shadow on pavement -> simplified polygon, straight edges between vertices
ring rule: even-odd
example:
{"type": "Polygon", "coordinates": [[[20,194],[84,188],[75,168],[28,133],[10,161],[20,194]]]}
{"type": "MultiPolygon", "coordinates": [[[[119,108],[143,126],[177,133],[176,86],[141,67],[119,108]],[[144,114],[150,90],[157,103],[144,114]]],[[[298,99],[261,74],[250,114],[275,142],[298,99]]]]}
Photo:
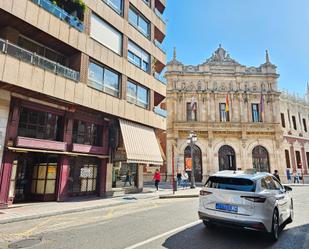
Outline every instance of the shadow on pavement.
{"type": "Polygon", "coordinates": [[[264,234],[251,231],[238,230],[222,227],[217,227],[212,230],[205,228],[203,224],[199,224],[173,235],[166,239],[162,246],[169,249],[226,249],[264,249],[268,248],[285,249],[305,249],[309,248],[309,240],[305,238],[309,232],[309,224],[290,228],[286,228],[281,232],[279,240],[275,243],[274,243],[264,234]]]}

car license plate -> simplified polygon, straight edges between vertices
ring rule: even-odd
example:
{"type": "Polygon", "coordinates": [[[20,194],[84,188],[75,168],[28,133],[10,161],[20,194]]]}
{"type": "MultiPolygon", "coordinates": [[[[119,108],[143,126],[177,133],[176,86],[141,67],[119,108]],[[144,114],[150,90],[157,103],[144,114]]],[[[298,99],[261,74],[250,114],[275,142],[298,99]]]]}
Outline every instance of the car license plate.
{"type": "Polygon", "coordinates": [[[238,211],[238,206],[226,204],[218,203],[216,203],[216,209],[222,210],[230,212],[237,213],[238,211]]]}

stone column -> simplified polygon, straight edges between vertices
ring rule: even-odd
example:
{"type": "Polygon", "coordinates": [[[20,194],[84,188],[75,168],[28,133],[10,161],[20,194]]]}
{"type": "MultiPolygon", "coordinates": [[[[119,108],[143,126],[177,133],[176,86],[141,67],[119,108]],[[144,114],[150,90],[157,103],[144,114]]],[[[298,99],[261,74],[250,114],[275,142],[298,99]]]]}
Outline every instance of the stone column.
{"type": "Polygon", "coordinates": [[[293,170],[297,170],[296,159],[295,154],[294,147],[292,144],[290,147],[290,155],[291,159],[292,167],[293,170]]]}
{"type": "Polygon", "coordinates": [[[144,165],[142,164],[138,164],[138,176],[137,180],[138,182],[138,186],[137,186],[140,191],[144,190],[143,189],[143,171],[144,165]]]}
{"type": "Polygon", "coordinates": [[[113,176],[112,178],[113,172],[113,164],[111,163],[107,163],[106,168],[106,192],[108,196],[111,190],[112,192],[112,186],[113,176]]]}
{"type": "Polygon", "coordinates": [[[307,174],[308,173],[307,171],[308,167],[306,158],[304,146],[303,148],[302,146],[301,150],[302,164],[303,174],[307,174]]]}
{"type": "Polygon", "coordinates": [[[1,119],[0,126],[0,175],[1,173],[1,165],[3,153],[4,152],[5,140],[6,133],[8,120],[9,117],[10,105],[11,96],[10,98],[10,92],[2,90],[0,90],[0,121],[1,119]]]}

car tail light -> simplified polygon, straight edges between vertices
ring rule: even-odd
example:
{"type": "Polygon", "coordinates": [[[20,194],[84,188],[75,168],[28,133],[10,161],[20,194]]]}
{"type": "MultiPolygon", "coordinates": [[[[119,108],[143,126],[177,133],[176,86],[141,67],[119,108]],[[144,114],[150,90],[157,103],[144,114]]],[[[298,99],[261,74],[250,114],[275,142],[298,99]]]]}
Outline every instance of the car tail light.
{"type": "Polygon", "coordinates": [[[202,196],[206,196],[211,194],[213,193],[208,191],[202,190],[200,190],[200,195],[202,196]]]}
{"type": "Polygon", "coordinates": [[[264,203],[266,199],[266,197],[249,196],[248,196],[241,196],[241,198],[243,198],[249,201],[259,203],[264,203]]]}

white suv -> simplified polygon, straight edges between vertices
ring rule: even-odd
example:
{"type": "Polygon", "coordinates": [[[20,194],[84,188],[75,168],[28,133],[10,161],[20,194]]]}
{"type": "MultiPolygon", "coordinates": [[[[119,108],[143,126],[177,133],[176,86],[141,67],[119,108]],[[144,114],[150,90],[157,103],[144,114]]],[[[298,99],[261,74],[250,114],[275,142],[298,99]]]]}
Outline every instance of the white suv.
{"type": "Polygon", "coordinates": [[[198,217],[202,219],[206,227],[212,228],[216,224],[234,227],[238,227],[251,230],[268,232],[273,240],[277,240],[281,229],[287,224],[292,222],[293,218],[293,201],[289,193],[292,189],[287,186],[283,187],[274,176],[268,173],[246,173],[242,171],[222,171],[210,176],[206,183],[204,188],[200,192],[198,217]]]}

